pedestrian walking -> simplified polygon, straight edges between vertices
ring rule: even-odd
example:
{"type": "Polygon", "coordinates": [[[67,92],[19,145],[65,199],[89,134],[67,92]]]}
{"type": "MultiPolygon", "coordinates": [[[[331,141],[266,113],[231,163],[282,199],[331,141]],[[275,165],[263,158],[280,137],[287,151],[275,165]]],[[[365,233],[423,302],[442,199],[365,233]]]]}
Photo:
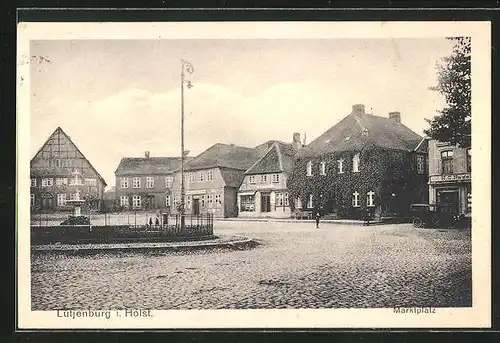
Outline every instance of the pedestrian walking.
{"type": "Polygon", "coordinates": [[[319,228],[320,216],[321,216],[319,211],[317,211],[316,214],[315,218],[316,222],[316,228],[319,228]]]}
{"type": "Polygon", "coordinates": [[[152,227],[153,224],[152,219],[153,218],[149,217],[149,227],[152,227]]]}
{"type": "Polygon", "coordinates": [[[366,209],[364,219],[364,223],[363,225],[369,226],[370,225],[371,213],[369,209],[366,209]]]}
{"type": "Polygon", "coordinates": [[[158,228],[160,226],[160,222],[159,217],[160,216],[156,215],[155,223],[155,227],[158,228]]]}

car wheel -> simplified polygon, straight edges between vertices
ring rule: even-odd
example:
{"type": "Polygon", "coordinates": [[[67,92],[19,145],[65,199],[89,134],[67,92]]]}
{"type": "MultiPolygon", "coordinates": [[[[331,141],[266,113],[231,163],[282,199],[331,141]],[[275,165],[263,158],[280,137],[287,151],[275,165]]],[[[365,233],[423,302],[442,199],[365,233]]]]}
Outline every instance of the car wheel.
{"type": "Polygon", "coordinates": [[[421,218],[417,217],[416,217],[414,218],[413,219],[413,226],[417,228],[421,228],[423,225],[423,220],[421,218]]]}

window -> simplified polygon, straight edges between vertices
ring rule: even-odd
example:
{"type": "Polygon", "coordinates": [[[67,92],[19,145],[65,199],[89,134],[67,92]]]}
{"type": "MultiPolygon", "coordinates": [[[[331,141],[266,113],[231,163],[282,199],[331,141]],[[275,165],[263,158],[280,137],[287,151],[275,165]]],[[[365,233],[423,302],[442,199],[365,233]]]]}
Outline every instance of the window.
{"type": "Polygon", "coordinates": [[[352,161],[353,161],[353,172],[359,172],[360,155],[358,152],[357,154],[355,154],[352,161]]]}
{"type": "Polygon", "coordinates": [[[204,208],[205,206],[205,197],[203,194],[201,197],[201,207],[204,208]]]}
{"type": "Polygon", "coordinates": [[[356,190],[353,194],[353,207],[357,207],[361,206],[359,204],[359,194],[356,190]]]}
{"type": "Polygon", "coordinates": [[[338,160],[337,159],[338,167],[338,173],[341,174],[343,173],[343,160],[342,158],[338,160]]]}
{"type": "Polygon", "coordinates": [[[302,204],[301,199],[299,196],[296,200],[296,208],[298,209],[302,208],[302,204]]]}
{"type": "Polygon", "coordinates": [[[217,207],[220,207],[221,203],[221,196],[220,194],[216,194],[215,197],[215,202],[217,207]]]}
{"type": "Polygon", "coordinates": [[[147,177],[146,182],[146,187],[149,188],[154,188],[154,177],[147,177]]]}
{"type": "Polygon", "coordinates": [[[424,174],[425,165],[424,160],[424,156],[420,155],[417,155],[416,158],[416,166],[417,174],[424,174]]]}
{"type": "Polygon", "coordinates": [[[71,193],[70,196],[70,200],[80,200],[79,193],[71,193]]]}
{"type": "Polygon", "coordinates": [[[256,176],[253,175],[249,176],[249,183],[255,183],[255,177],[256,176]]]}
{"type": "Polygon", "coordinates": [[[190,209],[191,207],[191,197],[189,196],[187,196],[186,201],[187,209],[190,209]]]}
{"type": "Polygon", "coordinates": [[[58,194],[57,197],[57,206],[65,206],[66,204],[66,194],[58,194]]]}
{"type": "Polygon", "coordinates": [[[261,175],[261,183],[267,183],[267,175],[261,175]]]}
{"type": "Polygon", "coordinates": [[[276,206],[278,207],[282,207],[283,205],[283,193],[276,193],[276,206]]]}
{"type": "Polygon", "coordinates": [[[66,178],[56,178],[56,185],[58,186],[67,185],[68,183],[68,179],[66,178]]]}
{"type": "Polygon", "coordinates": [[[61,167],[61,160],[60,159],[56,159],[55,162],[56,167],[61,167]]]}
{"type": "Polygon", "coordinates": [[[467,172],[471,172],[471,150],[469,147],[466,152],[467,164],[467,172]]]}
{"type": "Polygon", "coordinates": [[[124,177],[122,177],[120,181],[120,187],[123,188],[128,188],[128,180],[129,182],[128,178],[124,177]]]}
{"type": "Polygon", "coordinates": [[[165,179],[165,187],[167,188],[171,188],[173,181],[173,177],[171,176],[166,176],[165,179]]]}
{"type": "Polygon", "coordinates": [[[31,206],[35,206],[35,194],[30,194],[30,204],[31,206]]]}
{"type": "Polygon", "coordinates": [[[375,206],[374,203],[374,197],[375,193],[372,191],[371,191],[367,193],[367,205],[368,207],[372,207],[375,206]]]}
{"type": "Polygon", "coordinates": [[[191,172],[189,174],[189,182],[191,183],[195,182],[195,173],[191,172]]]}
{"type": "Polygon", "coordinates": [[[208,206],[209,208],[213,207],[213,195],[209,194],[208,196],[207,194],[207,200],[208,206]]]}
{"type": "Polygon", "coordinates": [[[140,177],[134,177],[133,180],[133,188],[140,188],[141,186],[141,181],[140,177]]]}
{"type": "Polygon", "coordinates": [[[453,151],[449,150],[445,151],[441,151],[441,172],[444,174],[449,174],[453,173],[453,151]]]}
{"type": "Polygon", "coordinates": [[[255,199],[254,195],[242,195],[240,201],[240,211],[243,212],[254,212],[255,210],[255,199]]]}
{"type": "Polygon", "coordinates": [[[36,187],[36,178],[31,178],[31,187],[36,187]]]}
{"type": "Polygon", "coordinates": [[[120,206],[124,207],[128,207],[129,205],[129,198],[126,196],[120,196],[120,206]]]}
{"type": "Polygon", "coordinates": [[[53,178],[43,178],[42,181],[42,187],[48,187],[53,186],[53,178]]]}
{"type": "Polygon", "coordinates": [[[88,179],[85,179],[85,185],[89,186],[93,186],[93,187],[97,186],[97,180],[92,178],[88,179]]]}
{"type": "Polygon", "coordinates": [[[326,175],[326,164],[325,162],[321,162],[320,165],[320,175],[326,175]]]}
{"type": "Polygon", "coordinates": [[[165,206],[169,207],[171,204],[171,199],[170,195],[167,195],[165,198],[165,206]]]}
{"type": "Polygon", "coordinates": [[[209,170],[211,171],[207,171],[207,181],[213,181],[213,171],[209,170]]]}
{"type": "Polygon", "coordinates": [[[289,197],[288,193],[284,193],[284,206],[289,206],[289,197]]]}
{"type": "Polygon", "coordinates": [[[312,163],[313,162],[309,161],[306,166],[307,176],[311,176],[313,175],[312,172],[312,163]]]}
{"type": "Polygon", "coordinates": [[[136,208],[140,208],[141,206],[141,196],[139,195],[134,195],[133,198],[133,207],[136,208]]]}
{"type": "Polygon", "coordinates": [[[311,194],[310,193],[309,198],[307,205],[307,208],[312,208],[313,206],[313,195],[311,194]]]}
{"type": "Polygon", "coordinates": [[[276,183],[280,181],[280,175],[278,174],[273,174],[272,177],[272,182],[276,183]]]}
{"type": "Polygon", "coordinates": [[[199,174],[198,178],[200,182],[203,182],[204,180],[204,172],[199,172],[199,174]]]}

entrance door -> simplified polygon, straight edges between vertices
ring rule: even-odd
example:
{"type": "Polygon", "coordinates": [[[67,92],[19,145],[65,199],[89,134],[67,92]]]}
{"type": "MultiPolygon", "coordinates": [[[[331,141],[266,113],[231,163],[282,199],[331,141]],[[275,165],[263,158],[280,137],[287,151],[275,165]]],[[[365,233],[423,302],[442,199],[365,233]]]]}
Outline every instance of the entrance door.
{"type": "Polygon", "coordinates": [[[200,208],[199,199],[193,199],[192,202],[192,211],[193,215],[199,215],[200,213],[200,208]]]}
{"type": "Polygon", "coordinates": [[[261,212],[270,212],[271,210],[270,198],[270,194],[262,194],[261,197],[261,212]]]}
{"type": "Polygon", "coordinates": [[[437,195],[437,199],[439,204],[444,205],[443,210],[448,212],[452,214],[456,214],[459,213],[459,194],[458,190],[449,191],[447,190],[439,190],[437,195]]]}

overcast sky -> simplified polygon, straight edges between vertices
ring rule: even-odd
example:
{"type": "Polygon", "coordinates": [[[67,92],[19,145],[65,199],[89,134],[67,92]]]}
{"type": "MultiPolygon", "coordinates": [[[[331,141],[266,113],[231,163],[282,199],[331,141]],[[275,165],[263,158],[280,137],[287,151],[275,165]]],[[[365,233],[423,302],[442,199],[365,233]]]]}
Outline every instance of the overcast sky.
{"type": "Polygon", "coordinates": [[[68,40],[31,41],[31,56],[43,56],[47,61],[32,63],[30,79],[31,95],[31,157],[35,154],[51,133],[60,125],[110,185],[114,185],[114,171],[122,157],[142,156],[147,149],[154,156],[180,156],[180,59],[188,59],[196,70],[189,77],[195,87],[185,91],[186,148],[194,156],[217,142],[253,147],[269,139],[291,141],[293,132],[306,133],[308,143],[350,113],[353,104],[362,103],[374,115],[387,116],[390,111],[400,111],[403,123],[419,134],[428,126],[423,118],[431,118],[443,105],[444,97],[427,89],[436,84],[435,64],[451,53],[451,43],[444,39],[365,39],[289,40],[68,40]]]}

